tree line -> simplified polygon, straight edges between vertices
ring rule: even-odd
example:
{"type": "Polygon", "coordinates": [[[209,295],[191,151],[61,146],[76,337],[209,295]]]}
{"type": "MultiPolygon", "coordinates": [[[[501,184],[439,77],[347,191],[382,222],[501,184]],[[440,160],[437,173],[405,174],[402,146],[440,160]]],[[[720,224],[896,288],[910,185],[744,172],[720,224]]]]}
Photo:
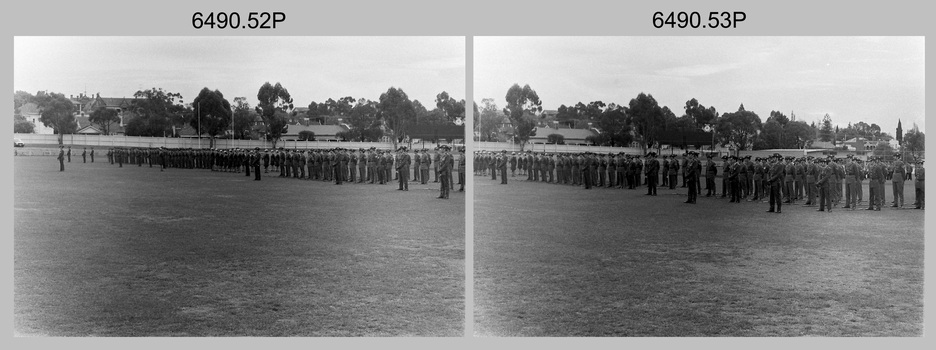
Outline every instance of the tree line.
{"type": "MultiPolygon", "coordinates": [[[[290,124],[297,124],[304,119],[320,124],[337,124],[339,119],[349,126],[349,130],[338,135],[344,140],[376,141],[387,135],[395,144],[405,139],[411,125],[435,125],[449,123],[465,118],[465,100],[456,100],[444,91],[436,96],[435,108],[429,110],[417,100],[411,100],[401,88],[391,87],[375,101],[347,96],[336,99],[329,99],[321,103],[311,102],[305,113],[295,111],[293,99],[286,88],[278,82],[274,84],[266,82],[258,90],[256,106],[251,106],[245,97],[235,97],[231,104],[218,89],[203,88],[190,104],[185,104],[181,94],[157,88],[136,91],[125,110],[133,117],[125,119],[124,134],[130,136],[178,136],[176,130],[188,125],[198,133],[208,135],[212,146],[216,137],[232,130],[232,137],[247,138],[259,134],[276,145],[290,124]],[[257,115],[262,121],[262,125],[253,125],[257,115]]],[[[21,115],[20,108],[27,103],[35,103],[40,111],[40,121],[59,135],[59,144],[63,134],[77,133],[76,108],[71,99],[60,93],[40,91],[34,95],[17,90],[14,94],[14,132],[34,133],[32,124],[21,115]]],[[[101,107],[89,113],[89,121],[101,130],[102,134],[109,134],[111,125],[120,121],[118,110],[101,107]]],[[[306,139],[314,139],[314,135],[307,135],[306,139]]]]}
{"type": "MultiPolygon", "coordinates": [[[[587,140],[594,144],[605,146],[628,146],[636,142],[642,149],[656,148],[660,146],[659,141],[664,134],[713,133],[714,142],[723,147],[727,146],[739,150],[787,148],[809,148],[816,140],[830,142],[834,145],[851,138],[860,137],[875,141],[879,140],[888,141],[893,138],[877,125],[860,122],[841,128],[832,124],[831,118],[827,113],[819,125],[796,119],[792,111],[789,116],[780,111],[771,111],[764,121],[757,113],[745,109],[742,103],[736,111],[719,113],[715,107],[704,105],[694,97],[686,102],[679,116],[667,106],[661,106],[651,95],[642,92],[632,99],[625,105],[600,101],[582,102],[567,106],[563,104],[558,107],[553,120],[547,120],[547,115],[542,112],[542,102],[534,89],[527,85],[513,84],[506,94],[507,107],[500,110],[492,98],[482,99],[479,113],[475,113],[475,127],[481,141],[513,141],[524,146],[536,132],[536,127],[552,123],[572,128],[595,128],[599,133],[587,140]],[[511,126],[510,130],[500,129],[506,119],[511,126]]],[[[923,147],[923,133],[913,127],[901,141],[907,146],[922,151],[923,147]]]]}

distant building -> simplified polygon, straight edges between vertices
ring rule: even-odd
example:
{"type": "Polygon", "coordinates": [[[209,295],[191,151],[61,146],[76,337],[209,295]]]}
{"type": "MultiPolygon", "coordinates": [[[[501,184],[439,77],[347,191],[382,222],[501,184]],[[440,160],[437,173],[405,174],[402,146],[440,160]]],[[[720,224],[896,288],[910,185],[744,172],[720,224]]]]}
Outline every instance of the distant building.
{"type": "Polygon", "coordinates": [[[30,102],[25,104],[20,107],[20,115],[24,117],[28,121],[33,123],[34,127],[34,132],[37,134],[54,134],[54,130],[50,127],[46,127],[40,120],[41,115],[41,111],[35,103],[30,102]]]}
{"type": "Polygon", "coordinates": [[[557,128],[537,127],[536,130],[535,136],[531,136],[529,142],[534,143],[547,143],[548,136],[552,134],[557,134],[562,136],[565,144],[576,145],[586,145],[592,143],[586,140],[589,136],[597,136],[598,132],[594,129],[581,129],[557,128]]]}
{"type": "Polygon", "coordinates": [[[347,131],[350,129],[344,125],[310,125],[306,126],[299,124],[295,125],[287,125],[287,131],[281,135],[281,140],[288,141],[292,141],[299,140],[299,133],[303,131],[309,131],[313,132],[316,141],[339,141],[338,133],[347,131]]]}

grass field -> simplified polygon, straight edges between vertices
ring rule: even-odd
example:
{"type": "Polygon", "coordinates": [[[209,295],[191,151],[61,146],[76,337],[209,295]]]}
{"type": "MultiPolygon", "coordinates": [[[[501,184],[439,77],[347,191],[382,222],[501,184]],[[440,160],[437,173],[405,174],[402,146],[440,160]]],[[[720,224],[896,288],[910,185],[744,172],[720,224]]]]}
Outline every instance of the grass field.
{"type": "MultiPolygon", "coordinates": [[[[725,199],[699,197],[697,205],[685,204],[685,188],[674,191],[660,189],[657,197],[644,196],[645,190],[591,189],[511,180],[507,186],[484,177],[475,176],[474,229],[475,333],[481,336],[923,336],[924,210],[896,209],[818,212],[816,207],[783,206],[783,214],[766,213],[767,203],[730,203],[725,199]]],[[[908,182],[906,206],[912,208],[913,186],[908,182]]],[[[892,199],[888,182],[887,199],[892,199]]]]}
{"type": "Polygon", "coordinates": [[[437,186],[411,184],[409,193],[396,191],[396,185],[335,185],[330,183],[266,177],[258,183],[241,174],[173,169],[162,172],[155,168],[110,165],[103,162],[80,164],[80,155],[60,173],[55,157],[14,157],[14,334],[61,336],[463,336],[464,327],[464,196],[454,191],[451,200],[436,199],[437,186]]]}

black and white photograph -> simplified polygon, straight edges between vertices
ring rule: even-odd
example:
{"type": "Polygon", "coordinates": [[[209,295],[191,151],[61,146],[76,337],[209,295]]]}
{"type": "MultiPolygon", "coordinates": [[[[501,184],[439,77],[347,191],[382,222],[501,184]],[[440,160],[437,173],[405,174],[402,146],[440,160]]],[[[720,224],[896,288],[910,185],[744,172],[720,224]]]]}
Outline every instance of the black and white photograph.
{"type": "Polygon", "coordinates": [[[14,125],[12,159],[12,253],[13,335],[19,337],[161,337],[165,336],[328,337],[462,337],[465,329],[465,151],[466,41],[464,36],[407,37],[209,36],[17,36],[13,38],[14,125]]]}
{"type": "Polygon", "coordinates": [[[925,45],[923,37],[800,36],[796,37],[690,36],[611,37],[483,36],[474,38],[473,83],[478,112],[473,119],[473,335],[487,337],[713,337],[923,337],[924,328],[925,45]]]}

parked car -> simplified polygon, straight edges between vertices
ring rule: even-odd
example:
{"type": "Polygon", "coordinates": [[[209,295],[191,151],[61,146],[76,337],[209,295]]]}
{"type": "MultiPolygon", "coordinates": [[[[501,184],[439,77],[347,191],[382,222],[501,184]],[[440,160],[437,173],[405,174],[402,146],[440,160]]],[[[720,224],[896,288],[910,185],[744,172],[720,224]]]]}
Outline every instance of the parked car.
{"type": "Polygon", "coordinates": [[[13,139],[14,143],[14,147],[24,147],[25,145],[25,143],[20,140],[21,139],[15,138],[13,139]]]}

